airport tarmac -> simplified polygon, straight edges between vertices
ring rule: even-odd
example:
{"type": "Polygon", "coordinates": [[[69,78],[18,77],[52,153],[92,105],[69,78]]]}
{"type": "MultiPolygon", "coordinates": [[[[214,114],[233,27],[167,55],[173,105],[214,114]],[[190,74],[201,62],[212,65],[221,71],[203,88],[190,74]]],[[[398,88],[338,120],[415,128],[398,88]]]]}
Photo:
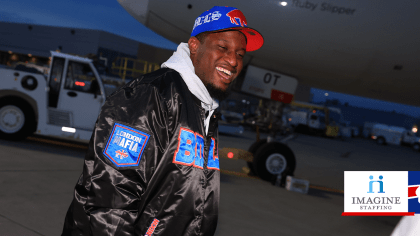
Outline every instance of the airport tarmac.
{"type": "MultiPolygon", "coordinates": [[[[395,171],[420,170],[420,154],[407,147],[387,146],[378,146],[372,141],[360,139],[352,139],[344,141],[300,134],[296,139],[287,142],[296,155],[297,163],[295,176],[299,178],[309,180],[312,186],[307,195],[289,191],[256,178],[249,177],[241,170],[247,164],[242,160],[220,159],[221,173],[221,200],[218,226],[216,236],[241,235],[247,236],[262,235],[288,235],[292,236],[309,235],[389,235],[401,217],[343,217],[343,189],[344,171],[367,171],[386,170],[395,171]]],[[[16,142],[0,140],[1,157],[0,164],[0,236],[42,235],[49,236],[60,235],[66,211],[72,199],[73,188],[81,172],[86,145],[53,140],[40,137],[30,137],[24,141],[16,142]]],[[[247,149],[255,141],[255,133],[247,131],[242,136],[221,135],[219,148],[228,147],[247,149]]]]}

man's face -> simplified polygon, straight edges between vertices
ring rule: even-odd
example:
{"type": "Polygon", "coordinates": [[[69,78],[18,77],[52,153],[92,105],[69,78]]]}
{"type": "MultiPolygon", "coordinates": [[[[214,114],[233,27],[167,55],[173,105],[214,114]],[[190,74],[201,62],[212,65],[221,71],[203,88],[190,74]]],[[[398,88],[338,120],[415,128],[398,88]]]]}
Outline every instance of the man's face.
{"type": "Polygon", "coordinates": [[[197,38],[194,37],[190,38],[189,43],[191,57],[195,70],[196,75],[201,79],[209,91],[210,95],[219,99],[223,99],[227,94],[229,86],[242,70],[243,66],[243,58],[246,52],[246,40],[244,35],[238,31],[223,31],[225,32],[212,33],[208,34],[203,43],[200,43],[197,38]]]}

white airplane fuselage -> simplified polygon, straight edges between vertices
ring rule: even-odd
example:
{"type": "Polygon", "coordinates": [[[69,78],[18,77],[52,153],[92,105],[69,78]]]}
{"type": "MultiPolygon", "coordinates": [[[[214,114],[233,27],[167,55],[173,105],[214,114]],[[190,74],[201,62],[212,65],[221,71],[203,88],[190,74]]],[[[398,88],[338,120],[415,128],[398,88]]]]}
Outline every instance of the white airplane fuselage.
{"type": "Polygon", "coordinates": [[[419,77],[420,67],[420,14],[418,14],[418,1],[405,1],[317,0],[290,0],[280,1],[268,0],[260,1],[246,0],[203,1],[181,0],[176,1],[168,0],[117,0],[132,16],[152,30],[175,43],[186,42],[190,36],[195,20],[200,14],[216,5],[238,7],[247,18],[248,26],[257,30],[264,36],[265,44],[260,50],[247,53],[244,63],[291,76],[298,79],[298,83],[317,88],[411,105],[420,106],[420,81],[419,77]]]}

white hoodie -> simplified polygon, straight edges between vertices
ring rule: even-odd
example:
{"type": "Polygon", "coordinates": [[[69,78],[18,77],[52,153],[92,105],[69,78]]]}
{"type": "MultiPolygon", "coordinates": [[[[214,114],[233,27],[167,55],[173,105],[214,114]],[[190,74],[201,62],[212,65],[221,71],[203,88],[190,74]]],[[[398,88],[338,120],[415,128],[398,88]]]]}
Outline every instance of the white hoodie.
{"type": "Polygon", "coordinates": [[[190,57],[190,53],[189,48],[187,43],[181,43],[177,49],[171,57],[165,62],[160,66],[163,68],[170,68],[175,70],[180,73],[181,76],[187,85],[190,92],[200,99],[202,107],[204,108],[206,112],[209,111],[208,115],[205,120],[204,123],[206,134],[207,135],[210,118],[214,111],[218,106],[218,101],[212,98],[209,93],[207,89],[199,77],[195,74],[195,70],[190,57]]]}

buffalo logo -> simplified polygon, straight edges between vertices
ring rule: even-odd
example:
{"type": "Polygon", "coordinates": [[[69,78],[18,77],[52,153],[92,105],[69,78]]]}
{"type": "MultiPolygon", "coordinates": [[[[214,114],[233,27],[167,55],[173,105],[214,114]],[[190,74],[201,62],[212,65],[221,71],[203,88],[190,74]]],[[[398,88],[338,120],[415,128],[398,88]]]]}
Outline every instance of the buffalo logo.
{"type": "Polygon", "coordinates": [[[237,9],[231,11],[226,14],[230,19],[231,23],[234,24],[239,25],[240,22],[241,27],[247,26],[247,22],[245,17],[241,11],[237,9]],[[239,20],[239,24],[236,20],[237,19],[239,20]]]}
{"type": "Polygon", "coordinates": [[[116,158],[123,159],[128,157],[128,153],[126,151],[122,150],[115,151],[116,154],[115,155],[116,158]]]}

